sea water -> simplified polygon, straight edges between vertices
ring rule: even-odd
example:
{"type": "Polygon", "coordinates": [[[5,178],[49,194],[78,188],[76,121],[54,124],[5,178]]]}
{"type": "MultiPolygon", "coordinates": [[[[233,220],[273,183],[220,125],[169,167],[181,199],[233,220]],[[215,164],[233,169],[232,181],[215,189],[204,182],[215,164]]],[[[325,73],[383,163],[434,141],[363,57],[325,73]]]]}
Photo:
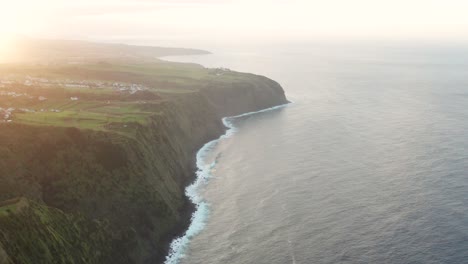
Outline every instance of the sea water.
{"type": "Polygon", "coordinates": [[[265,75],[281,83],[293,105],[224,120],[229,129],[226,135],[206,145],[197,153],[198,170],[196,182],[187,189],[187,194],[198,205],[192,225],[185,236],[175,241],[167,263],[199,264],[296,263],[468,263],[468,52],[465,48],[421,45],[395,46],[315,46],[310,45],[214,50],[214,55],[173,58],[169,60],[196,62],[211,67],[223,67],[265,75]]]}

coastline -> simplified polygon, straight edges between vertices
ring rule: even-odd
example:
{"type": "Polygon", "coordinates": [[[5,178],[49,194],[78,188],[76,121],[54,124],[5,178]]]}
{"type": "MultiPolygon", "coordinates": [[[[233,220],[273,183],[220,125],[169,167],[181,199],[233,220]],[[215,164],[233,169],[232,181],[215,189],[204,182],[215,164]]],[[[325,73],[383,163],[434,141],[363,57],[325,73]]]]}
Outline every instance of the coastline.
{"type": "Polygon", "coordinates": [[[185,195],[189,202],[189,206],[183,214],[191,216],[188,226],[183,229],[183,232],[178,232],[171,240],[168,249],[165,259],[162,263],[167,264],[178,264],[183,257],[185,257],[185,253],[188,248],[192,238],[199,234],[205,227],[210,211],[209,205],[197,191],[207,185],[212,176],[211,171],[217,164],[217,159],[210,163],[205,162],[206,155],[210,153],[217,145],[221,140],[229,138],[234,135],[237,131],[231,120],[238,118],[276,110],[286,107],[293,102],[287,101],[287,103],[282,104],[255,111],[248,112],[233,116],[224,117],[221,119],[225,129],[224,133],[217,138],[207,142],[196,152],[195,160],[196,168],[194,181],[185,188],[185,195]]]}
{"type": "Polygon", "coordinates": [[[40,95],[48,97],[50,101],[34,104],[20,98],[14,100],[15,107],[28,109],[34,105],[33,111],[18,112],[13,123],[2,126],[5,160],[11,160],[29,169],[18,172],[15,166],[3,165],[0,181],[8,187],[0,196],[4,200],[24,196],[32,205],[26,210],[4,212],[0,229],[0,250],[13,262],[21,262],[34,263],[43,256],[30,242],[43,245],[47,256],[74,261],[87,257],[86,263],[163,263],[174,239],[182,237],[190,227],[197,207],[186,195],[186,188],[196,180],[197,154],[207,143],[219,138],[229,130],[228,117],[277,106],[288,102],[280,84],[264,76],[221,69],[209,69],[200,65],[138,61],[131,60],[105,63],[34,65],[24,69],[19,65],[12,68],[5,66],[2,70],[6,73],[19,71],[23,75],[44,73],[51,81],[62,78],[93,83],[95,79],[134,83],[148,89],[137,94],[124,92],[117,94],[111,90],[96,94],[92,87],[84,89],[79,104],[61,104],[70,100],[67,94],[56,95],[55,89],[40,91],[40,95]],[[61,105],[56,110],[31,116],[39,109],[49,107],[50,103],[61,105]],[[42,219],[44,214],[55,224],[52,228],[42,219]],[[58,112],[72,113],[72,117],[54,113],[58,112]],[[76,244],[62,244],[63,239],[76,244]],[[15,146],[25,146],[20,151],[15,146]]]}

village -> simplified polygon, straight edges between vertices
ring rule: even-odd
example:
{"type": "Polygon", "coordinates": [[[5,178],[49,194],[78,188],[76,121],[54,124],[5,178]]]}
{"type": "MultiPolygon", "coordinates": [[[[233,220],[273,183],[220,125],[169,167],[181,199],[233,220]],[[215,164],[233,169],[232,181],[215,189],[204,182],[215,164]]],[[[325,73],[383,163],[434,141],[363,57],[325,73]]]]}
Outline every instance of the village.
{"type": "MultiPolygon", "coordinates": [[[[95,81],[89,80],[82,80],[80,81],[68,79],[51,79],[27,76],[8,75],[10,76],[6,76],[0,77],[0,97],[23,98],[40,101],[46,101],[47,97],[43,95],[34,96],[24,92],[13,91],[15,88],[23,86],[30,87],[44,87],[42,88],[59,87],[68,88],[73,90],[80,89],[109,89],[123,93],[134,94],[139,91],[148,90],[148,88],[139,84],[116,82],[95,81]]],[[[15,113],[19,113],[50,112],[58,113],[62,111],[58,109],[33,109],[9,107],[0,107],[0,123],[12,123],[15,113]]],[[[68,99],[71,101],[77,101],[81,98],[77,96],[72,96],[68,99]]]]}
{"type": "MultiPolygon", "coordinates": [[[[111,89],[122,92],[128,92],[129,94],[133,94],[139,91],[148,90],[148,87],[140,84],[117,82],[85,80],[57,79],[50,79],[38,77],[10,75],[8,76],[0,77],[0,88],[11,88],[19,86],[17,85],[22,85],[30,87],[62,87],[66,88],[99,89],[111,89]]],[[[28,96],[23,94],[18,94],[14,92],[8,92],[0,91],[0,95],[6,95],[15,97],[18,96],[28,96]]]]}
{"type": "Polygon", "coordinates": [[[45,112],[49,112],[60,113],[61,111],[62,110],[56,109],[41,109],[37,110],[25,108],[19,108],[17,109],[12,107],[6,108],[4,108],[0,107],[0,122],[3,123],[10,123],[13,121],[14,113],[26,113],[45,112]]]}

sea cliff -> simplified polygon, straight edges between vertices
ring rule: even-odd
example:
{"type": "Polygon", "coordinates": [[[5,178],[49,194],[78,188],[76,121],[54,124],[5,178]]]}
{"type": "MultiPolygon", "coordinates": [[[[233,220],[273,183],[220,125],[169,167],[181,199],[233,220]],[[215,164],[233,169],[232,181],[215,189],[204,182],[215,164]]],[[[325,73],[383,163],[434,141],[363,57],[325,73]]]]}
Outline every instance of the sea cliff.
{"type": "MultiPolygon", "coordinates": [[[[193,90],[175,93],[153,92],[158,95],[157,103],[139,102],[147,96],[138,99],[138,111],[145,113],[144,122],[139,119],[114,122],[109,117],[103,127],[75,126],[73,122],[51,123],[50,118],[39,124],[23,118],[24,122],[13,122],[0,125],[0,200],[6,201],[0,204],[0,263],[161,263],[166,255],[170,241],[185,230],[189,223],[193,207],[184,194],[185,187],[194,180],[196,151],[205,143],[220,136],[225,130],[221,118],[287,103],[284,92],[279,84],[265,77],[249,74],[214,70],[216,78],[200,79],[186,86],[194,86],[193,90]]],[[[123,75],[131,80],[150,85],[133,71],[123,75]]],[[[84,74],[89,77],[94,72],[74,69],[72,74],[84,74]]],[[[167,86],[174,85],[165,79],[151,80],[167,86]]],[[[107,70],[108,78],[119,78],[107,70]]]]}

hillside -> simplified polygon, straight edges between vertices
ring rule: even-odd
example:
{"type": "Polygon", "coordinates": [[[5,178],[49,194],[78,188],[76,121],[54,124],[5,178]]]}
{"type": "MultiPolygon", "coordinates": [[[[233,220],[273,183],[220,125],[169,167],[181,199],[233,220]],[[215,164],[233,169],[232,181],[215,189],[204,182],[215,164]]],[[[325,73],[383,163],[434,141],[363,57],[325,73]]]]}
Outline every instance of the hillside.
{"type": "Polygon", "coordinates": [[[189,222],[192,206],[184,195],[184,187],[193,180],[195,168],[194,161],[195,152],[206,142],[219,136],[225,129],[220,121],[221,117],[262,109],[287,102],[282,89],[277,83],[265,77],[221,69],[207,69],[199,65],[172,63],[160,61],[123,61],[119,59],[75,64],[64,63],[44,64],[11,64],[0,66],[0,200],[8,201],[0,204],[0,261],[8,263],[157,263],[163,260],[170,240],[185,229],[189,222]]]}

